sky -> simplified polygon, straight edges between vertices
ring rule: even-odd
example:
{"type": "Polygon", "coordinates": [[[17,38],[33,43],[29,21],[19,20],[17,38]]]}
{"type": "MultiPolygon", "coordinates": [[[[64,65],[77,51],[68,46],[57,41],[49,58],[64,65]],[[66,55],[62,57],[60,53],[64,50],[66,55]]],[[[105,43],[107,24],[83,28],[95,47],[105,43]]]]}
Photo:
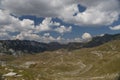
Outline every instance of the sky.
{"type": "Polygon", "coordinates": [[[120,33],[120,0],[0,0],[0,40],[8,40],[8,39],[12,40],[16,39],[23,40],[32,40],[42,42],[59,42],[63,43],[72,42],[77,42],[88,41],[92,39],[92,37],[97,36],[102,36],[105,34],[115,34],[120,33]]]}

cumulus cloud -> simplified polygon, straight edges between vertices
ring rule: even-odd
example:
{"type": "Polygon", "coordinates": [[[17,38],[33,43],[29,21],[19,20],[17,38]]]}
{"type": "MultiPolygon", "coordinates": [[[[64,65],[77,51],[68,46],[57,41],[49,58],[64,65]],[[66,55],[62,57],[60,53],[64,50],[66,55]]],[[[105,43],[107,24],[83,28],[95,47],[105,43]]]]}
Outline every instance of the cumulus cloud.
{"type": "Polygon", "coordinates": [[[36,31],[39,32],[44,31],[48,31],[52,30],[52,26],[60,26],[60,23],[56,22],[54,22],[53,23],[52,18],[45,18],[42,22],[42,23],[36,26],[36,31]]]}
{"type": "Polygon", "coordinates": [[[42,22],[42,23],[36,26],[36,31],[38,33],[43,31],[54,31],[60,33],[60,34],[64,34],[64,33],[71,32],[72,31],[72,26],[66,27],[66,26],[62,25],[59,22],[54,22],[52,21],[52,18],[46,18],[42,22]],[[55,26],[55,27],[54,26],[55,26]],[[54,27],[54,28],[53,27],[54,27]]]}
{"type": "Polygon", "coordinates": [[[110,27],[108,27],[112,30],[120,30],[120,25],[116,25],[118,26],[110,27]]]}
{"type": "Polygon", "coordinates": [[[52,18],[48,18],[48,17],[43,20],[41,24],[40,22],[40,24],[35,26],[34,21],[29,19],[25,19],[21,20],[18,18],[10,15],[7,11],[1,10],[0,11],[0,17],[1,15],[0,20],[0,39],[18,39],[23,40],[25,39],[30,40],[43,41],[41,42],[55,41],[59,39],[57,38],[53,38],[55,37],[49,36],[51,35],[47,33],[43,36],[42,36],[38,33],[42,32],[47,31],[53,31],[58,32],[62,34],[68,32],[72,30],[71,27],[66,28],[63,24],[63,28],[59,22],[52,21],[52,18]],[[13,34],[16,33],[18,34],[13,34]]]}
{"type": "Polygon", "coordinates": [[[36,40],[36,41],[40,39],[40,36],[36,34],[34,34],[30,32],[22,32],[16,36],[12,37],[15,39],[24,40],[36,40]]]}
{"type": "Polygon", "coordinates": [[[82,35],[82,39],[86,41],[90,41],[92,38],[91,34],[86,32],[82,35]]]}
{"type": "Polygon", "coordinates": [[[88,1],[88,0],[78,0],[78,2],[82,1],[81,2],[80,4],[86,7],[87,8],[84,12],[80,13],[82,12],[77,13],[77,15],[68,19],[69,18],[63,19],[68,22],[73,22],[79,25],[94,26],[109,25],[113,23],[114,21],[118,20],[120,12],[119,7],[120,9],[120,7],[117,0],[108,0],[110,1],[105,0],[101,0],[97,1],[91,0],[88,1]],[[108,5],[111,4],[113,5],[108,5]]]}
{"type": "Polygon", "coordinates": [[[27,31],[35,29],[34,28],[34,21],[27,19],[22,20],[22,21],[17,18],[16,18],[12,16],[7,12],[3,10],[0,10],[0,29],[1,27],[0,31],[9,32],[16,32],[27,31]]]}
{"type": "Polygon", "coordinates": [[[36,25],[36,29],[38,32],[43,31],[47,31],[52,29],[50,27],[52,23],[51,22],[51,18],[47,18],[43,20],[42,23],[37,26],[36,25]]]}
{"type": "Polygon", "coordinates": [[[67,27],[63,26],[61,26],[57,28],[56,27],[55,31],[61,33],[62,34],[67,32],[71,32],[72,31],[72,27],[71,26],[67,27]]]}
{"type": "Polygon", "coordinates": [[[18,1],[14,0],[6,0],[2,1],[3,8],[5,9],[11,13],[12,13],[19,16],[24,15],[34,15],[40,17],[56,17],[61,19],[66,22],[75,24],[80,25],[92,26],[103,25],[109,25],[111,24],[118,19],[120,12],[119,7],[120,9],[119,0],[96,0],[98,1],[94,0],[43,0],[45,1],[37,0],[22,0],[18,1]],[[79,8],[78,6],[79,4],[87,8],[86,9],[84,12],[79,12],[79,8]],[[111,4],[113,5],[110,5],[111,4]],[[75,14],[77,15],[74,15],[75,14]]]}
{"type": "MultiPolygon", "coordinates": [[[[72,26],[65,26],[65,25],[58,22],[53,21],[52,18],[58,18],[67,23],[71,23],[75,25],[84,26],[109,26],[114,22],[118,20],[120,13],[120,1],[118,0],[0,0],[0,38],[3,39],[9,39],[13,38],[26,39],[41,41],[49,42],[50,41],[74,41],[79,42],[82,40],[89,40],[93,37],[88,33],[84,33],[82,37],[82,38],[67,39],[67,40],[61,37],[61,34],[63,35],[65,33],[71,32],[72,30],[72,26]],[[27,19],[20,20],[18,17],[24,15],[30,15],[38,17],[42,17],[45,18],[39,25],[35,25],[33,20],[27,19]],[[56,37],[56,38],[50,35],[50,33],[45,33],[42,37],[40,34],[41,32],[45,32],[46,31],[53,31],[59,33],[60,33],[60,36],[56,37]],[[80,9],[78,5],[80,5],[86,8],[85,11],[81,12],[80,13],[80,9]],[[17,33],[13,35],[12,36],[13,33],[17,33]]],[[[118,25],[119,26],[110,27],[111,30],[120,30],[120,26],[118,25]]]]}

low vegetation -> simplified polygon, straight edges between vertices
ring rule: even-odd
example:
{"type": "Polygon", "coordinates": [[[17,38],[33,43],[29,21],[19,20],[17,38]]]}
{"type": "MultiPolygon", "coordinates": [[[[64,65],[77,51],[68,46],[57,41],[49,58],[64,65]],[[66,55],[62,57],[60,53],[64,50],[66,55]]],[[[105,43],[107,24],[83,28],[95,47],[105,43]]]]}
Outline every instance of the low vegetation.
{"type": "Polygon", "coordinates": [[[116,40],[104,44],[100,46],[91,48],[86,48],[70,51],[69,51],[62,49],[54,51],[48,51],[38,54],[28,54],[20,56],[1,55],[0,58],[0,80],[6,79],[9,80],[117,80],[115,79],[120,80],[120,57],[120,40],[116,40]],[[10,72],[15,73],[14,75],[10,76],[10,72]],[[3,76],[7,74],[9,74],[9,76],[3,76]]]}

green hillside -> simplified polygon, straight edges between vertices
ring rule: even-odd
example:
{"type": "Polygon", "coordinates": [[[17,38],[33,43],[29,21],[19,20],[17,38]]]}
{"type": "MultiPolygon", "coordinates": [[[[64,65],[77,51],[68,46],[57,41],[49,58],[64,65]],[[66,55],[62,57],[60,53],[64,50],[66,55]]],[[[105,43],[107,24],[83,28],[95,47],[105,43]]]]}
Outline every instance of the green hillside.
{"type": "Polygon", "coordinates": [[[120,80],[119,78],[120,74],[120,40],[116,40],[104,44],[100,46],[92,48],[85,48],[77,50],[72,51],[68,51],[63,49],[55,51],[50,51],[38,54],[31,55],[29,54],[23,55],[18,57],[14,57],[9,55],[1,55],[0,57],[1,63],[0,70],[1,80],[3,79],[12,80],[120,80]],[[10,72],[12,72],[16,73],[15,75],[11,76],[4,75],[10,72]]]}

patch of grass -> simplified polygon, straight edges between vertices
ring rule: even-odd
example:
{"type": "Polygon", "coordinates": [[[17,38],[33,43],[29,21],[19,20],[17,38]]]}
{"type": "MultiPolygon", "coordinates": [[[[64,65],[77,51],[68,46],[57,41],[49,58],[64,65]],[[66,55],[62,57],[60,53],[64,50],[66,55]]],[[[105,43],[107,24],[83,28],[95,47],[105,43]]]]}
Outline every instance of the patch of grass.
{"type": "MultiPolygon", "coordinates": [[[[26,80],[37,80],[35,79],[42,80],[56,80],[54,79],[61,80],[69,80],[71,77],[71,80],[76,80],[79,78],[85,78],[98,77],[103,76],[107,74],[119,73],[120,71],[120,48],[120,40],[116,41],[109,42],[100,46],[92,48],[86,48],[78,50],[72,51],[61,50],[50,52],[46,52],[38,54],[30,55],[28,54],[20,57],[14,58],[16,57],[8,56],[0,57],[0,59],[5,60],[7,60],[8,65],[4,67],[0,66],[0,70],[1,74],[4,74],[10,71],[6,70],[4,69],[6,68],[12,68],[16,73],[24,75],[19,78],[16,80],[20,80],[23,78],[26,80]],[[35,65],[31,65],[31,67],[27,68],[22,68],[19,66],[25,63],[30,61],[37,62],[35,65]],[[102,53],[103,58],[101,58],[97,55],[92,53],[94,51],[98,51],[101,53],[102,53]],[[84,66],[82,69],[81,66],[84,65],[84,66]],[[19,72],[19,70],[22,70],[22,72],[19,72]],[[17,68],[16,66],[17,64],[17,68]],[[91,67],[89,66],[91,65],[91,67]],[[90,70],[89,68],[90,67],[90,70]],[[78,71],[79,70],[81,71],[78,71]]],[[[95,79],[98,80],[110,80],[107,78],[103,79],[95,79]]],[[[8,80],[14,80],[15,78],[13,77],[8,80]]],[[[119,77],[118,80],[120,79],[119,77]]]]}

